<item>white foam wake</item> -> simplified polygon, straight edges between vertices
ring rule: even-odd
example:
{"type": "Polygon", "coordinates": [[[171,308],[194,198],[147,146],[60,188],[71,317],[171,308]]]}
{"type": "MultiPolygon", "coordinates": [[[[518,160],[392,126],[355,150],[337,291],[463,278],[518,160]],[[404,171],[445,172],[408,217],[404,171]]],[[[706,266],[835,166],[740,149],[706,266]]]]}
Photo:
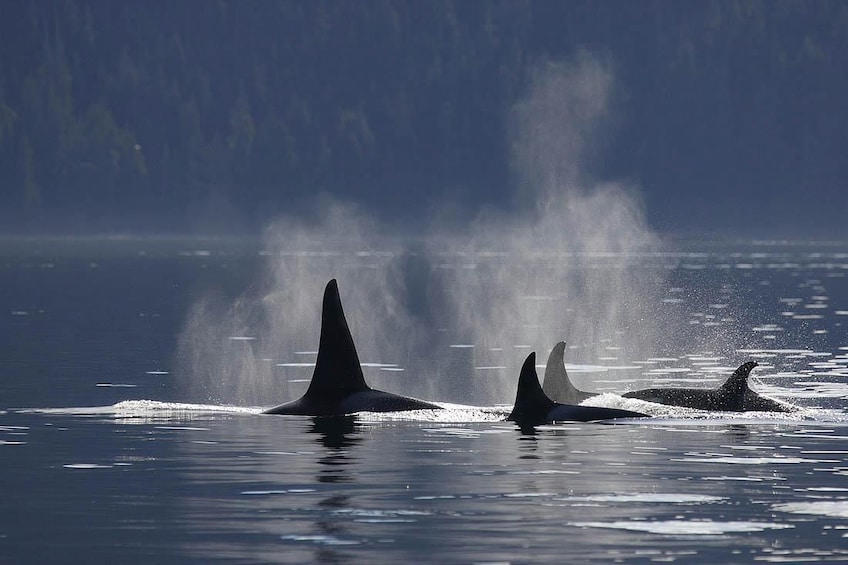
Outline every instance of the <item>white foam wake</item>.
{"type": "Polygon", "coordinates": [[[844,411],[801,407],[791,412],[765,412],[751,411],[741,412],[719,411],[705,411],[692,408],[654,403],[639,399],[623,397],[612,393],[603,393],[583,401],[581,405],[622,409],[643,413],[656,419],[675,419],[712,422],[718,421],[729,422],[743,421],[748,423],[771,422],[777,421],[784,422],[794,422],[840,424],[848,424],[848,416],[844,411]]]}
{"type": "Polygon", "coordinates": [[[260,414],[263,408],[220,405],[166,402],[151,400],[129,400],[106,406],[39,408],[20,409],[15,411],[22,413],[56,415],[104,417],[112,417],[120,419],[145,418],[180,419],[190,419],[200,415],[213,413],[224,414],[260,414]]]}

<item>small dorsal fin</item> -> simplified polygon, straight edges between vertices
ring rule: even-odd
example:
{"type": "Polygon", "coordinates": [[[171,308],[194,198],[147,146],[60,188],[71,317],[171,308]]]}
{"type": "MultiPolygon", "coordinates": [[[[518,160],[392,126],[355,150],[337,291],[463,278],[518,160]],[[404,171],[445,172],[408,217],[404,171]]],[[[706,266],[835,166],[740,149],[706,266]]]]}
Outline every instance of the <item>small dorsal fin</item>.
{"type": "Polygon", "coordinates": [[[759,364],[753,361],[749,361],[739,366],[735,371],[720,388],[726,391],[744,391],[747,386],[747,380],[751,371],[759,364]]]}
{"type": "Polygon", "coordinates": [[[535,351],[528,355],[522,367],[519,379],[514,407],[508,419],[520,423],[532,423],[544,421],[547,415],[556,405],[544,392],[539,383],[535,367],[535,351]]]}
{"type": "Polygon", "coordinates": [[[744,410],[744,401],[746,392],[748,389],[747,380],[752,369],[758,365],[758,362],[749,361],[739,366],[736,370],[718,390],[726,396],[726,401],[729,402],[727,409],[740,411],[744,410]]]}
{"type": "Polygon", "coordinates": [[[323,299],[321,330],[317,360],[311,381],[305,397],[339,398],[358,392],[370,390],[364,378],[356,349],[343,311],[336,279],[331,279],[326,286],[323,299]]]}

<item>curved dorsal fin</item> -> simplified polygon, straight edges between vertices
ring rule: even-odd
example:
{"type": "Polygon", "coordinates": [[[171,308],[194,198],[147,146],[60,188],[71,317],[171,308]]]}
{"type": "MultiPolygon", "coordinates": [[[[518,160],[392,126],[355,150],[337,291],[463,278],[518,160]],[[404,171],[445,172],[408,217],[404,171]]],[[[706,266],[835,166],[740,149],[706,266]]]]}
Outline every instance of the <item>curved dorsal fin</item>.
{"type": "Polygon", "coordinates": [[[547,415],[556,405],[544,392],[539,383],[535,368],[535,351],[528,355],[522,367],[519,379],[515,403],[512,411],[508,419],[519,423],[531,423],[544,421],[547,415]]]}
{"type": "Polygon", "coordinates": [[[750,361],[742,364],[736,370],[719,389],[719,392],[723,394],[729,403],[727,409],[732,410],[740,411],[744,410],[744,401],[746,392],[748,389],[747,380],[749,375],[753,368],[757,366],[757,362],[750,361]]]}
{"type": "Polygon", "coordinates": [[[331,279],[326,286],[323,299],[321,330],[317,360],[311,381],[305,397],[318,396],[328,398],[337,398],[370,389],[365,381],[356,349],[343,311],[336,279],[331,279]]]}
{"type": "Polygon", "coordinates": [[[560,341],[553,348],[548,358],[545,370],[542,388],[546,395],[555,402],[567,404],[578,404],[584,400],[595,395],[577,389],[570,380],[564,364],[564,358],[565,342],[560,341]]]}
{"type": "Polygon", "coordinates": [[[561,393],[567,393],[567,389],[569,384],[567,372],[564,366],[564,356],[565,342],[559,341],[553,348],[547,360],[542,386],[543,390],[548,397],[552,399],[559,399],[561,393]]]}
{"type": "Polygon", "coordinates": [[[747,380],[751,371],[759,364],[753,361],[749,361],[739,366],[735,371],[720,388],[723,390],[730,392],[735,392],[744,391],[747,386],[747,380]]]}

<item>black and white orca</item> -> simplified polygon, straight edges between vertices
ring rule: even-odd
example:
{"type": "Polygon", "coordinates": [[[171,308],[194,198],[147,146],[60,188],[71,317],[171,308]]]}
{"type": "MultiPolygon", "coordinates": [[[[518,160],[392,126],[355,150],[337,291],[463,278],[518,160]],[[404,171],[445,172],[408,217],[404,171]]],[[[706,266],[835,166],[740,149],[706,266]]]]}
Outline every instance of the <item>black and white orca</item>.
{"type": "Polygon", "coordinates": [[[578,421],[583,422],[605,420],[620,418],[628,418],[647,417],[644,414],[627,410],[602,407],[580,406],[569,404],[560,404],[550,399],[545,393],[540,385],[535,368],[535,351],[528,356],[523,365],[519,379],[515,404],[507,420],[516,422],[522,428],[560,421],[578,421]]]}
{"type": "Polygon", "coordinates": [[[356,349],[343,311],[336,280],[332,279],[326,286],[323,299],[321,330],[317,360],[309,387],[301,398],[266,410],[265,414],[324,416],[341,416],[365,411],[374,412],[389,412],[425,409],[441,409],[438,405],[418,399],[373,389],[365,381],[356,349]]]}
{"type": "Polygon", "coordinates": [[[751,361],[740,365],[723,385],[715,389],[677,388],[651,388],[627,392],[621,396],[629,398],[635,398],[660,404],[680,406],[711,411],[756,411],[789,412],[793,410],[792,406],[761,396],[749,388],[747,382],[750,372],[759,364],[751,361]]]}
{"type": "MultiPolygon", "coordinates": [[[[676,388],[652,388],[633,391],[622,394],[625,398],[634,398],[662,404],[679,406],[711,411],[756,411],[789,412],[794,410],[793,406],[759,395],[748,387],[747,380],[753,368],[757,366],[757,362],[746,362],[737,368],[733,374],[721,387],[714,389],[676,388]]],[[[596,394],[579,390],[572,384],[564,367],[563,355],[565,344],[560,341],[551,352],[546,368],[544,382],[544,390],[557,402],[578,403],[596,394]]]]}

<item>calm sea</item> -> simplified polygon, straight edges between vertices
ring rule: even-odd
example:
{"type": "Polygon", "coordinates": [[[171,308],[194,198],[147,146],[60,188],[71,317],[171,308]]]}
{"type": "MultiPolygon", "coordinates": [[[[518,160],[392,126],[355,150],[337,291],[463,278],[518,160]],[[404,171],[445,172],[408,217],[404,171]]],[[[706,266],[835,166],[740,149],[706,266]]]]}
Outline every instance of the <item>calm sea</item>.
{"type": "MultiPolygon", "coordinates": [[[[7,239],[0,242],[0,482],[3,492],[0,519],[0,563],[260,563],[264,562],[393,563],[654,563],[845,562],[848,556],[848,243],[677,242],[672,250],[629,258],[624,276],[614,255],[581,256],[581,272],[600,272],[599,281],[639,279],[644,295],[619,287],[641,313],[635,318],[604,308],[603,317],[628,323],[578,332],[570,325],[543,342],[482,343],[473,332],[453,327],[450,315],[426,316],[433,289],[422,285],[411,300],[417,353],[391,359],[364,337],[360,353],[368,365],[367,378],[386,389],[452,403],[444,411],[322,419],[260,415],[259,410],[300,394],[309,376],[318,340],[314,321],[302,327],[303,344],[269,346],[266,332],[276,332],[274,295],[285,305],[286,287],[270,283],[268,264],[277,253],[250,239],[7,239]],[[615,392],[644,385],[715,386],[743,360],[758,360],[753,388],[801,408],[792,414],[708,414],[642,405],[654,418],[613,424],[559,424],[523,433],[503,420],[513,399],[517,368],[531,349],[543,359],[559,339],[568,339],[567,368],[582,388],[604,391],[600,403],[624,405],[615,392]],[[261,324],[233,305],[253,290],[266,308],[261,324]],[[271,390],[230,389],[224,380],[272,379],[271,390]],[[239,347],[250,363],[229,364],[239,347]],[[651,333],[651,347],[640,348],[637,337],[651,333]],[[219,307],[198,307],[212,293],[219,307]],[[428,386],[409,376],[424,370],[428,386]],[[240,327],[225,320],[248,320],[240,327]]],[[[330,252],[308,254],[325,267],[344,264],[337,277],[355,336],[363,328],[350,281],[394,258],[393,252],[330,252]]],[[[490,264],[515,260],[507,252],[476,255],[444,253],[432,266],[404,258],[407,288],[430,271],[457,273],[454,287],[476,272],[499,273],[490,264]]],[[[565,297],[532,289],[521,297],[549,317],[576,315],[578,305],[556,306],[565,297]]],[[[534,267],[575,261],[569,254],[519,258],[534,267]]],[[[297,299],[305,311],[317,317],[321,286],[297,299]]],[[[568,274],[591,296],[593,278],[568,274]]],[[[401,323],[380,343],[406,339],[401,323]]]]}

